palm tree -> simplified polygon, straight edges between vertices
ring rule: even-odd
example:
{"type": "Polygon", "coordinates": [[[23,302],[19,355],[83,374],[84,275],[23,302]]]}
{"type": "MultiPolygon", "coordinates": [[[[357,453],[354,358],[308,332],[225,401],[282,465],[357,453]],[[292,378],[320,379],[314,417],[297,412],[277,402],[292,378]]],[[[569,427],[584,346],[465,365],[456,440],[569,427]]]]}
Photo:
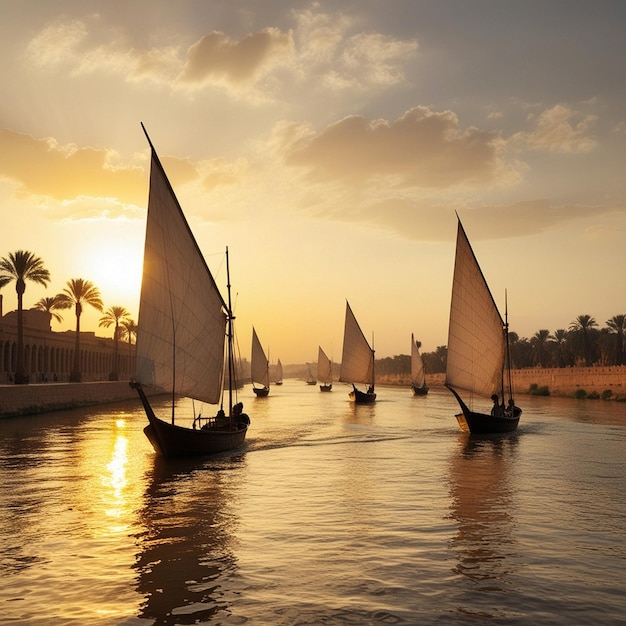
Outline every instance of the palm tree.
{"type": "Polygon", "coordinates": [[[133,336],[136,342],[137,332],[137,326],[134,320],[130,318],[127,318],[120,321],[121,331],[121,337],[126,339],[128,343],[128,347],[129,363],[132,363],[132,352],[133,336]]]}
{"type": "Polygon", "coordinates": [[[17,333],[18,337],[15,379],[15,384],[28,384],[29,376],[25,369],[24,362],[23,329],[23,297],[26,287],[26,281],[31,281],[46,286],[50,281],[49,271],[45,268],[42,260],[31,252],[22,250],[18,251],[0,259],[0,288],[14,280],[16,284],[17,300],[17,333]]]}
{"type": "Polygon", "coordinates": [[[583,357],[586,366],[591,366],[593,362],[593,344],[592,339],[593,331],[598,325],[595,319],[588,315],[579,315],[570,325],[569,329],[571,332],[570,336],[574,339],[576,353],[583,357]]]}
{"type": "Polygon", "coordinates": [[[560,368],[565,367],[566,359],[566,352],[568,333],[565,329],[557,329],[549,338],[552,342],[554,347],[553,349],[556,353],[556,366],[560,368]]]}
{"type": "Polygon", "coordinates": [[[626,364],[626,315],[622,314],[614,316],[605,322],[606,324],[610,335],[615,338],[614,344],[615,356],[615,364],[619,365],[626,364]]]}
{"type": "Polygon", "coordinates": [[[120,323],[124,318],[128,318],[129,313],[123,306],[111,306],[104,314],[99,321],[99,326],[107,328],[114,324],[114,359],[113,368],[108,379],[116,381],[119,379],[118,364],[118,340],[121,333],[120,323]]]}
{"type": "Polygon", "coordinates": [[[82,376],[80,366],[80,318],[83,308],[83,304],[88,304],[102,312],[103,305],[98,288],[90,281],[79,278],[67,281],[65,290],[59,296],[68,308],[74,305],[76,317],[76,327],[75,350],[72,370],[70,373],[70,382],[82,382],[82,376]]]}
{"type": "Polygon", "coordinates": [[[550,334],[548,329],[542,329],[537,331],[530,341],[532,348],[533,365],[540,367],[547,367],[549,358],[548,357],[549,354],[548,341],[550,334]]]}
{"type": "Polygon", "coordinates": [[[51,318],[60,323],[64,318],[56,311],[69,308],[70,305],[62,298],[60,294],[58,294],[52,297],[43,297],[33,306],[37,310],[47,312],[50,314],[51,318]]]}

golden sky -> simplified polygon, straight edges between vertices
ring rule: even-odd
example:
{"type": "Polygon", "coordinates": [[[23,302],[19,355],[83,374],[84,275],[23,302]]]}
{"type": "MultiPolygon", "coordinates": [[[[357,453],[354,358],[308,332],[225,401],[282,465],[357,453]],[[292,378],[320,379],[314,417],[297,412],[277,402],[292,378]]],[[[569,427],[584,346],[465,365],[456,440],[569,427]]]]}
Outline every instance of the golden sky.
{"type": "MultiPolygon", "coordinates": [[[[253,324],[273,363],[315,362],[319,345],[336,360],[340,358],[346,298],[369,339],[373,333],[377,357],[409,354],[412,331],[426,352],[446,344],[457,211],[501,310],[507,289],[510,328],[525,338],[542,329],[566,328],[580,314],[592,315],[602,327],[611,316],[625,313],[626,176],[625,2],[459,0],[329,1],[147,0],[0,0],[0,208],[0,257],[23,248],[41,256],[53,277],[48,289],[29,283],[24,306],[61,291],[69,278],[90,279],[100,288],[105,306],[123,305],[137,318],[148,186],[149,148],[139,122],[144,123],[218,284],[225,290],[223,251],[228,245],[240,348],[249,357],[253,324]]],[[[98,329],[99,313],[86,309],[81,328],[110,336],[111,329],[98,329]]],[[[17,306],[12,284],[3,289],[5,313],[17,306]]],[[[55,330],[75,327],[70,310],[55,330]]]]}

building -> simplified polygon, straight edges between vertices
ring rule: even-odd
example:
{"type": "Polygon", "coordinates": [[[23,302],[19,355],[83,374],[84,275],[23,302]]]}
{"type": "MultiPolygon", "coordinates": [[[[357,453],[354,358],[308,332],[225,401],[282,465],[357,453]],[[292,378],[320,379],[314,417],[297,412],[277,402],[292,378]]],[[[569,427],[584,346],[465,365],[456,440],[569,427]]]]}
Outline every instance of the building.
{"type": "MultiPolygon", "coordinates": [[[[73,367],[76,336],[75,331],[54,332],[51,328],[51,313],[34,309],[23,310],[24,367],[31,383],[46,382],[68,382],[73,367]]],[[[112,338],[99,337],[93,332],[80,332],[80,369],[83,381],[94,381],[109,380],[114,369],[115,343],[112,338]]],[[[0,385],[14,382],[17,359],[17,311],[12,311],[0,317],[0,385]]],[[[134,373],[135,346],[124,342],[118,342],[118,380],[130,379],[134,373]]]]}

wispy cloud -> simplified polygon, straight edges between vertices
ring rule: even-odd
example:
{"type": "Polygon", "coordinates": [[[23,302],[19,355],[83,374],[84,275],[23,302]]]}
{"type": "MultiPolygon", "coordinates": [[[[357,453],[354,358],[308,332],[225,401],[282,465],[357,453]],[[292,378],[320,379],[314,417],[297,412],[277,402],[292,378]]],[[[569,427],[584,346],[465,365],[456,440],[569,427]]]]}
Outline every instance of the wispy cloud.
{"type": "Polygon", "coordinates": [[[397,120],[369,120],[361,116],[350,116],[331,125],[319,132],[304,129],[284,135],[292,137],[292,143],[285,145],[285,160],[288,165],[305,168],[314,180],[340,180],[363,183],[385,178],[390,185],[413,186],[425,188],[443,188],[455,186],[469,187],[493,185],[500,179],[504,166],[500,156],[501,139],[497,133],[471,128],[462,129],[456,116],[452,111],[435,112],[427,107],[416,106],[397,120]]]}

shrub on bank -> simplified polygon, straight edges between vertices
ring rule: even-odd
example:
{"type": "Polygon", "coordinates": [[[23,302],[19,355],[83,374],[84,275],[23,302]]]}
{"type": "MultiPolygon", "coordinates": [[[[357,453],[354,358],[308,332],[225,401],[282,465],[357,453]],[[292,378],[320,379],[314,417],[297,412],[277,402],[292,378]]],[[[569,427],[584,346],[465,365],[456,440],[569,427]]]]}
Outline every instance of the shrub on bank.
{"type": "Polygon", "coordinates": [[[529,388],[529,395],[533,395],[548,396],[550,395],[549,386],[539,386],[535,383],[532,383],[529,388]]]}
{"type": "Polygon", "coordinates": [[[587,392],[583,389],[577,389],[575,393],[574,392],[574,397],[578,399],[583,399],[587,397],[587,392]]]}

